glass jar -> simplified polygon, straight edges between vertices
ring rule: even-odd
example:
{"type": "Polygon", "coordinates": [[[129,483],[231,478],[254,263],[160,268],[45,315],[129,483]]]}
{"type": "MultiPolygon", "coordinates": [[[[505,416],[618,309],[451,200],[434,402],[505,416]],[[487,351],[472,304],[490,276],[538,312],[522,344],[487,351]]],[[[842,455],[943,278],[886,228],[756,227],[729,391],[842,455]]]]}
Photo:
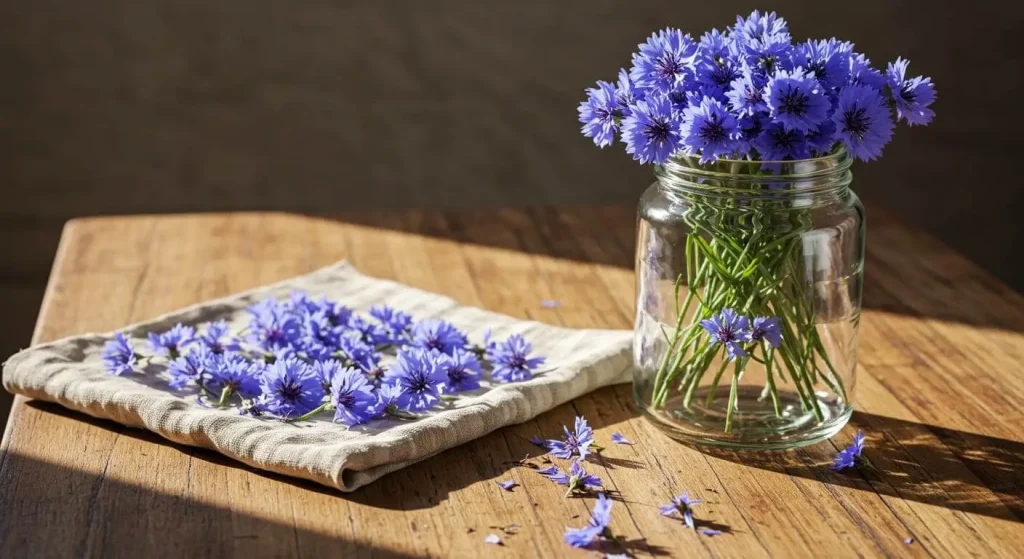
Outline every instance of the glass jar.
{"type": "Polygon", "coordinates": [[[852,189],[851,157],[842,150],[829,156],[799,161],[765,162],[721,160],[703,165],[695,158],[680,155],[655,169],[656,181],[642,196],[638,207],[637,298],[634,350],[634,395],[646,417],[673,437],[688,443],[752,449],[782,449],[812,444],[832,436],[850,419],[854,392],[864,253],[864,209],[852,189]]]}

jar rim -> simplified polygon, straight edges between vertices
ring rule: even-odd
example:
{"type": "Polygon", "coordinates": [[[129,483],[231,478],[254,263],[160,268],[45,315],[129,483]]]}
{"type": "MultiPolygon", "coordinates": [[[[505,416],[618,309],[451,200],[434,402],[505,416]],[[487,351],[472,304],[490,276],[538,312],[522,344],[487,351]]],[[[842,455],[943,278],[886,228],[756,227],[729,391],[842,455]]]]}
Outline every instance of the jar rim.
{"type": "Polygon", "coordinates": [[[762,180],[769,178],[776,181],[794,178],[802,179],[845,172],[852,166],[853,159],[846,148],[841,146],[833,152],[819,157],[791,160],[745,160],[720,158],[713,162],[701,164],[699,156],[678,154],[673,156],[666,162],[655,167],[655,175],[678,175],[720,179],[743,180],[753,179],[762,180]]]}

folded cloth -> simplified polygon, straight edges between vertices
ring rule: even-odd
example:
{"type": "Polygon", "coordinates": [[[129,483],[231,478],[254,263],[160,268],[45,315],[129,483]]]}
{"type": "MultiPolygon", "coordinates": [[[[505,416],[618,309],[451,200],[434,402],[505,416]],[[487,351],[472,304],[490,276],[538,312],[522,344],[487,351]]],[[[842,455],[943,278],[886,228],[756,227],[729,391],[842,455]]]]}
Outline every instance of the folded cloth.
{"type": "Polygon", "coordinates": [[[99,353],[112,334],[86,334],[39,345],[12,356],[3,367],[3,384],[7,391],[50,402],[94,416],[149,430],[177,443],[208,448],[254,467],[314,481],[348,492],[394,471],[508,425],[524,422],[543,412],[599,387],[629,380],[631,335],[629,331],[566,329],[518,319],[459,304],[452,299],[390,281],[367,277],[343,262],[283,282],[214,301],[204,303],[121,329],[140,348],[148,332],[165,330],[176,324],[196,325],[224,318],[237,332],[248,322],[247,306],[268,296],[283,297],[295,290],[328,297],[364,313],[371,305],[386,304],[411,313],[416,320],[435,316],[450,321],[479,343],[489,328],[496,341],[519,332],[534,346],[535,354],[547,357],[543,373],[523,382],[504,384],[485,383],[480,389],[464,393],[450,408],[439,408],[414,421],[380,420],[350,429],[330,421],[329,412],[314,420],[294,423],[242,415],[235,409],[215,409],[197,405],[197,392],[174,392],[158,374],[115,376],[106,373],[99,353]]]}

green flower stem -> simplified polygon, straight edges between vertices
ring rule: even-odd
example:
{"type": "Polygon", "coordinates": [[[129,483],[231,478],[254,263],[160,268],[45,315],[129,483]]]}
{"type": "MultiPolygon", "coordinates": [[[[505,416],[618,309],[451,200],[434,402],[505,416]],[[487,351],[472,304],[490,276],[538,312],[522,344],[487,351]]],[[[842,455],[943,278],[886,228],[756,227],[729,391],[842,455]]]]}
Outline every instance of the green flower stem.
{"type": "Polygon", "coordinates": [[[695,296],[697,292],[692,287],[702,280],[707,271],[704,263],[698,265],[696,255],[692,249],[694,234],[687,235],[686,246],[687,295],[681,309],[678,303],[682,277],[681,273],[675,283],[674,292],[676,303],[677,320],[673,336],[670,342],[656,376],[655,386],[666,386],[670,383],[663,378],[668,372],[676,370],[685,355],[685,351],[678,352],[676,359],[670,370],[668,366],[672,352],[684,330],[683,323],[695,296]],[[697,270],[694,275],[693,269],[697,270]]]}
{"type": "MultiPolygon", "coordinates": [[[[778,348],[761,347],[761,359],[754,353],[758,346],[749,346],[750,359],[735,359],[737,367],[731,382],[726,428],[731,430],[738,397],[738,385],[747,362],[752,361],[762,364],[766,374],[764,397],[771,397],[775,416],[783,415],[778,383],[791,384],[805,411],[812,412],[819,421],[825,420],[814,390],[819,379],[833,391],[846,399],[845,388],[817,331],[807,283],[803,279],[803,235],[813,227],[806,211],[778,212],[774,208],[791,209],[785,203],[768,197],[755,200],[748,210],[732,199],[723,205],[721,201],[709,197],[696,199],[683,221],[691,228],[685,242],[686,270],[675,281],[677,323],[671,333],[662,331],[668,345],[654,379],[652,404],[655,408],[665,406],[674,385],[683,393],[683,406],[687,409],[719,350],[699,323],[729,306],[748,316],[776,316],[780,318],[783,340],[778,348]],[[683,282],[688,288],[685,298],[678,297],[683,282]]],[[[705,401],[708,406],[713,402],[728,360],[714,372],[705,401]]]]}
{"type": "Polygon", "coordinates": [[[285,419],[285,421],[290,422],[295,422],[307,420],[322,412],[327,411],[333,409],[333,405],[329,402],[324,402],[323,404],[311,411],[298,417],[285,419]]]}
{"type": "Polygon", "coordinates": [[[726,419],[724,429],[725,434],[731,432],[733,416],[737,406],[738,394],[738,385],[742,370],[743,363],[739,360],[736,360],[735,370],[731,382],[729,399],[727,404],[726,419]]]}
{"type": "Polygon", "coordinates": [[[764,359],[766,374],[766,388],[772,400],[773,408],[776,417],[781,417],[782,415],[780,403],[773,375],[772,365],[773,363],[773,349],[767,349],[765,352],[765,359],[764,359]]]}
{"type": "Polygon", "coordinates": [[[220,397],[216,405],[219,408],[224,406],[234,391],[230,386],[226,385],[222,389],[220,397]]]}

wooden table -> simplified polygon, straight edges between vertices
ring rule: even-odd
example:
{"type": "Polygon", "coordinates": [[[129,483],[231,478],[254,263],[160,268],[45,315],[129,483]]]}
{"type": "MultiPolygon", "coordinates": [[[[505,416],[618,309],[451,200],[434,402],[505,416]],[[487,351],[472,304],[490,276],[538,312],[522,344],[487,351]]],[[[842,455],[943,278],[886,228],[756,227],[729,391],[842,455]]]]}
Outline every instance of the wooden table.
{"type": "MultiPolygon", "coordinates": [[[[0,557],[173,556],[596,556],[561,543],[565,526],[584,524],[592,499],[563,499],[561,489],[514,462],[536,449],[527,441],[535,433],[554,434],[577,414],[587,415],[603,441],[619,430],[637,445],[608,445],[597,472],[623,499],[615,505],[612,526],[630,554],[752,557],[926,555],[949,557],[1020,557],[1024,547],[1024,376],[1024,299],[957,254],[872,209],[856,412],[851,425],[832,441],[789,453],[706,453],[674,443],[636,415],[628,384],[597,391],[523,425],[510,427],[393,474],[350,495],[248,469],[207,451],[172,445],[150,434],[18,398],[0,448],[0,557]],[[657,506],[685,488],[703,499],[696,517],[728,533],[711,539],[688,531],[678,521],[659,517],[657,506]],[[868,433],[866,455],[876,472],[834,473],[826,465],[858,428],[868,433]],[[503,547],[486,546],[483,537],[512,524],[503,547]],[[512,478],[521,486],[503,492],[493,481],[512,478]]],[[[634,216],[630,207],[459,213],[412,212],[322,217],[276,214],[237,214],[118,217],[74,220],[64,232],[34,337],[36,343],[86,331],[105,331],[195,302],[286,278],[346,257],[368,274],[395,279],[503,313],[570,326],[630,328],[633,305],[632,259],[634,216]],[[542,308],[542,299],[560,300],[559,308],[542,308]]]]}

